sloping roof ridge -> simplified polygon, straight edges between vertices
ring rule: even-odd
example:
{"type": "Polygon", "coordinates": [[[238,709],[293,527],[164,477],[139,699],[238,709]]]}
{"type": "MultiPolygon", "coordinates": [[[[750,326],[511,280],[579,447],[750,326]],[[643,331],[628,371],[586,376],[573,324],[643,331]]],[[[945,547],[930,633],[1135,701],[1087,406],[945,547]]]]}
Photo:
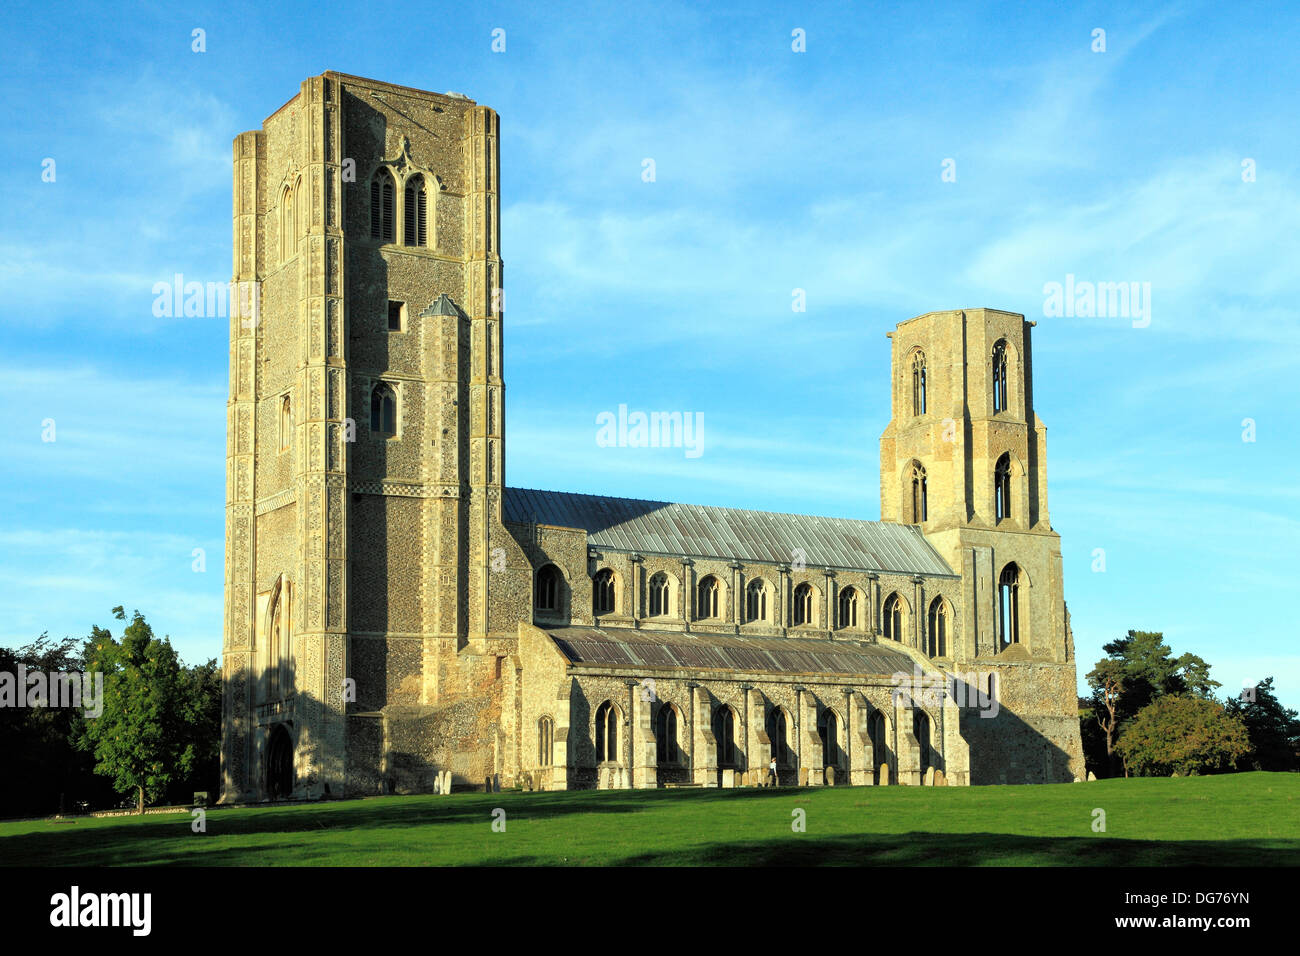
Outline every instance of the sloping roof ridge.
{"type": "Polygon", "coordinates": [[[812,518],[833,521],[843,521],[875,525],[885,525],[919,533],[915,526],[882,521],[878,519],[848,518],[825,515],[773,511],[717,505],[708,505],[685,502],[678,502],[653,499],[643,499],[621,496],[508,486],[506,491],[517,491],[525,493],[565,495],[584,498],[623,501],[643,504],[697,508],[788,518],[812,518]]]}

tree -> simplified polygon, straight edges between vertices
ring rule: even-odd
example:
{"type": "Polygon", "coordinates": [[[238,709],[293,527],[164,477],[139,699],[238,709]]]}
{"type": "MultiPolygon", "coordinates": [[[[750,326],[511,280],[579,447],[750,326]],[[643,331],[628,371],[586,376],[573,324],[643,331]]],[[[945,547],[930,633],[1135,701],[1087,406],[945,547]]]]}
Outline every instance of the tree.
{"type": "Polygon", "coordinates": [[[1232,769],[1236,762],[1251,749],[1245,724],[1240,718],[1227,713],[1223,705],[1214,700],[1191,694],[1163,695],[1139,712],[1124,728],[1117,743],[1117,751],[1124,757],[1127,767],[1142,775],[1165,775],[1173,773],[1192,775],[1232,769]]]}
{"type": "Polygon", "coordinates": [[[1125,689],[1120,702],[1119,716],[1121,720],[1133,716],[1158,697],[1167,694],[1191,694],[1208,698],[1219,684],[1209,678],[1209,664],[1198,656],[1190,653],[1174,658],[1170,647],[1164,642],[1162,633],[1130,630],[1126,636],[1102,647],[1110,659],[1120,664],[1125,689]]]}
{"type": "MultiPolygon", "coordinates": [[[[94,626],[84,652],[87,673],[104,673],[103,712],[98,718],[85,719],[79,743],[96,757],[96,772],[110,778],[120,791],[136,791],[138,812],[143,813],[146,799],[157,799],[173,781],[190,773],[196,760],[196,743],[190,739],[180,662],[168,638],[158,640],[140,612],[136,611],[117,642],[108,630],[94,626]]],[[[120,606],[113,611],[118,620],[126,617],[120,606]]]]}
{"type": "Polygon", "coordinates": [[[1175,658],[1160,632],[1146,632],[1130,630],[1127,635],[1103,646],[1107,657],[1100,660],[1086,678],[1092,690],[1091,705],[1093,717],[1105,734],[1108,772],[1115,773],[1115,743],[1126,722],[1158,698],[1168,695],[1188,695],[1212,700],[1213,689],[1221,685],[1209,677],[1210,665],[1197,655],[1188,653],[1175,658]]]}
{"type": "Polygon", "coordinates": [[[1239,769],[1278,771],[1290,771],[1298,769],[1297,752],[1300,747],[1300,720],[1296,711],[1284,708],[1273,693],[1273,676],[1256,684],[1253,701],[1237,698],[1229,699],[1225,708],[1228,713],[1241,718],[1247,728],[1251,749],[1239,764],[1239,769]]]}
{"type": "Polygon", "coordinates": [[[180,675],[179,694],[186,736],[194,745],[194,760],[189,775],[174,781],[169,791],[173,803],[188,802],[194,790],[205,790],[215,794],[220,788],[221,681],[221,672],[217,660],[213,658],[204,663],[183,668],[180,675]]]}
{"type": "Polygon", "coordinates": [[[1120,699],[1123,691],[1124,675],[1122,664],[1118,661],[1102,659],[1086,678],[1094,689],[1094,705],[1092,712],[1099,728],[1103,731],[1108,771],[1113,768],[1114,756],[1114,744],[1118,733],[1120,699]]]}
{"type": "Polygon", "coordinates": [[[0,778],[11,783],[0,790],[0,816],[31,816],[66,811],[83,802],[96,806],[106,805],[112,794],[93,770],[93,759],[73,744],[83,716],[78,708],[59,706],[53,690],[56,674],[73,675],[79,683],[83,665],[77,639],[68,637],[56,642],[45,633],[16,651],[0,647],[0,671],[16,676],[21,664],[29,675],[38,672],[46,676],[51,699],[43,706],[0,707],[0,778]]]}

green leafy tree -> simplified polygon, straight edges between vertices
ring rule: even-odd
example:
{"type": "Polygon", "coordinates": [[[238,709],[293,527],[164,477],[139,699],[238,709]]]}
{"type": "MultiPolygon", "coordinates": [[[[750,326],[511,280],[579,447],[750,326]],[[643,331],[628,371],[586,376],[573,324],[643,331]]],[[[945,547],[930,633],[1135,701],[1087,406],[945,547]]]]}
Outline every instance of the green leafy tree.
{"type": "Polygon", "coordinates": [[[175,781],[169,789],[169,796],[174,803],[188,802],[195,790],[203,790],[216,794],[220,785],[221,681],[221,672],[217,659],[210,659],[204,663],[183,668],[180,675],[179,695],[187,737],[194,745],[194,759],[189,776],[175,781]]]}
{"type": "MultiPolygon", "coordinates": [[[[136,611],[117,642],[108,630],[94,626],[84,653],[88,673],[104,673],[103,712],[98,718],[85,719],[79,745],[94,752],[97,772],[111,779],[120,792],[135,791],[138,811],[143,814],[146,799],[155,800],[176,780],[184,778],[193,770],[198,749],[189,732],[191,721],[184,695],[186,686],[179,660],[168,639],[158,640],[140,612],[136,611]]],[[[119,621],[126,618],[120,606],[113,610],[119,621]]]]}
{"type": "Polygon", "coordinates": [[[1253,701],[1234,698],[1227,702],[1226,709],[1228,713],[1241,718],[1246,726],[1251,746],[1250,752],[1239,763],[1239,769],[1248,769],[1274,771],[1292,771],[1300,769],[1297,753],[1300,748],[1300,720],[1296,710],[1284,708],[1273,693],[1273,676],[1256,684],[1253,701]]]}
{"type": "Polygon", "coordinates": [[[1162,696],[1144,708],[1125,725],[1117,743],[1117,750],[1124,758],[1127,767],[1141,775],[1194,775],[1233,769],[1238,760],[1251,750],[1246,726],[1240,717],[1228,714],[1223,705],[1214,700],[1190,694],[1162,696]]]}

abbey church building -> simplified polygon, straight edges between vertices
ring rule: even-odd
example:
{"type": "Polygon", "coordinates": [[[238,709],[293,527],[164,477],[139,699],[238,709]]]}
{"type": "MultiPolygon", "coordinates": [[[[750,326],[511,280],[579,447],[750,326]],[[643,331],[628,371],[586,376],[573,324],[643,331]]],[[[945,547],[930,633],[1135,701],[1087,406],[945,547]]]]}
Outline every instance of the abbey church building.
{"type": "Polygon", "coordinates": [[[498,115],[470,100],[329,72],[305,80],[292,100],[234,142],[233,283],[256,293],[231,313],[228,421],[222,758],[223,802],[433,791],[437,780],[480,790],[488,780],[533,789],[758,785],[774,758],[782,785],[971,785],[1070,781],[1083,774],[1073,641],[1063,591],[1060,539],[1049,523],[1045,429],[1033,406],[1031,324],[1022,315],[982,308],[933,312],[900,322],[890,334],[892,417],[880,439],[881,521],[849,520],[510,487],[506,469],[498,115]]]}

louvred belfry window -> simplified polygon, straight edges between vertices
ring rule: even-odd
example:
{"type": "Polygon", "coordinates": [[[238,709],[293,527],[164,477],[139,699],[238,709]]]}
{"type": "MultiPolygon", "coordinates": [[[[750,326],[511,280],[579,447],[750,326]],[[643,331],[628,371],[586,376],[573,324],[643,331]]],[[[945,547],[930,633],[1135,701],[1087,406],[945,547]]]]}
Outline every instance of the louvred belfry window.
{"type": "Polygon", "coordinates": [[[385,169],[380,169],[371,181],[371,237],[390,243],[394,241],[394,186],[392,175],[385,169]]]}

